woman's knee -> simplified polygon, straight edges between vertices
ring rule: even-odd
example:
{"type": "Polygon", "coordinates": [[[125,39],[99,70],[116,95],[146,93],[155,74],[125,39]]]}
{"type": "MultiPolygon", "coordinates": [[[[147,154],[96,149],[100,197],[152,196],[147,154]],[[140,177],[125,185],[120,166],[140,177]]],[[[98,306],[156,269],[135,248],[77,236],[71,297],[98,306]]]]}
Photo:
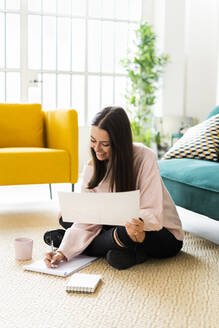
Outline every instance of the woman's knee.
{"type": "Polygon", "coordinates": [[[113,267],[119,270],[122,270],[127,269],[135,265],[136,263],[136,256],[134,251],[129,249],[123,248],[119,249],[113,249],[108,251],[106,255],[106,259],[108,263],[109,264],[113,267]]]}
{"type": "Polygon", "coordinates": [[[161,229],[163,230],[157,231],[151,231],[146,233],[146,237],[144,243],[144,247],[145,251],[150,257],[157,258],[166,258],[175,256],[179,253],[183,246],[183,241],[177,240],[174,235],[165,228],[161,229]]]}

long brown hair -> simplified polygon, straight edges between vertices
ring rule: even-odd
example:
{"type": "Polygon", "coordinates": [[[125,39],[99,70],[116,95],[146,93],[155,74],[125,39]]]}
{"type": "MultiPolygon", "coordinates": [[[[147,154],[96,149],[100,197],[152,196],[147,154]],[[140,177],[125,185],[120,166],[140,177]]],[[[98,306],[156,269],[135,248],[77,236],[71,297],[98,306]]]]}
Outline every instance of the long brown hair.
{"type": "Polygon", "coordinates": [[[111,167],[107,167],[107,161],[102,161],[98,160],[93,149],[91,147],[91,152],[93,160],[93,166],[94,170],[91,179],[88,184],[88,189],[92,189],[98,185],[103,179],[107,177],[110,171],[110,190],[118,192],[135,190],[135,186],[133,166],[133,143],[130,122],[124,109],[120,107],[107,107],[97,113],[92,122],[92,125],[104,130],[110,135],[111,157],[108,164],[111,167]]]}

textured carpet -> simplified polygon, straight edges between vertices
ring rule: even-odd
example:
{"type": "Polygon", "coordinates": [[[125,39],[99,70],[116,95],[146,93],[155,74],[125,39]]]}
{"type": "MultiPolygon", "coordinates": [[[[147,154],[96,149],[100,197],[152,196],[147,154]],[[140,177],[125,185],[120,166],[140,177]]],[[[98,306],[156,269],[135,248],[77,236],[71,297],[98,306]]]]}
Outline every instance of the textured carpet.
{"type": "Polygon", "coordinates": [[[103,275],[103,281],[94,294],[66,294],[65,285],[69,278],[61,278],[37,273],[23,272],[22,268],[23,262],[15,261],[13,243],[14,238],[22,236],[33,238],[34,242],[33,260],[40,259],[49,248],[42,242],[43,233],[48,229],[57,228],[57,210],[52,202],[38,204],[19,204],[9,207],[9,205],[1,206],[0,213],[0,252],[1,256],[0,277],[1,296],[0,307],[0,327],[21,328],[25,327],[36,328],[64,327],[79,328],[135,328],[168,328],[219,328],[219,274],[218,269],[219,247],[210,242],[187,233],[184,244],[183,251],[175,258],[164,260],[150,260],[143,264],[124,271],[117,271],[109,266],[104,259],[100,259],[81,271],[91,273],[99,273],[103,275]]]}

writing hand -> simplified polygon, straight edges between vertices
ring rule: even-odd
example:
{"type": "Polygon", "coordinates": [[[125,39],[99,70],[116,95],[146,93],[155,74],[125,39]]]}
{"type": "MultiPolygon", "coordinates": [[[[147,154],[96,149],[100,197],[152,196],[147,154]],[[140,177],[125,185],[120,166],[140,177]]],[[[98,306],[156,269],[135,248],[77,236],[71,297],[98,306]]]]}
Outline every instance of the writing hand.
{"type": "Polygon", "coordinates": [[[61,261],[65,259],[66,259],[64,255],[61,251],[57,251],[55,252],[49,252],[45,254],[44,261],[46,263],[47,267],[52,268],[56,268],[61,261]]]}

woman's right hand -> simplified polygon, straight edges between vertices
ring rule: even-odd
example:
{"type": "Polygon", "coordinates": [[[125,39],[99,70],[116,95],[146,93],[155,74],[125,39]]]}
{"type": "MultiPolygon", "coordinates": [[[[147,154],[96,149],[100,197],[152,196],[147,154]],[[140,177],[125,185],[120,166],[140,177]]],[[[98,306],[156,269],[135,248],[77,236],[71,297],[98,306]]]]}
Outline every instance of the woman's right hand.
{"type": "Polygon", "coordinates": [[[66,259],[66,258],[63,253],[59,251],[54,251],[56,252],[49,252],[45,254],[44,261],[46,263],[47,267],[52,268],[56,268],[61,261],[66,259]]]}

